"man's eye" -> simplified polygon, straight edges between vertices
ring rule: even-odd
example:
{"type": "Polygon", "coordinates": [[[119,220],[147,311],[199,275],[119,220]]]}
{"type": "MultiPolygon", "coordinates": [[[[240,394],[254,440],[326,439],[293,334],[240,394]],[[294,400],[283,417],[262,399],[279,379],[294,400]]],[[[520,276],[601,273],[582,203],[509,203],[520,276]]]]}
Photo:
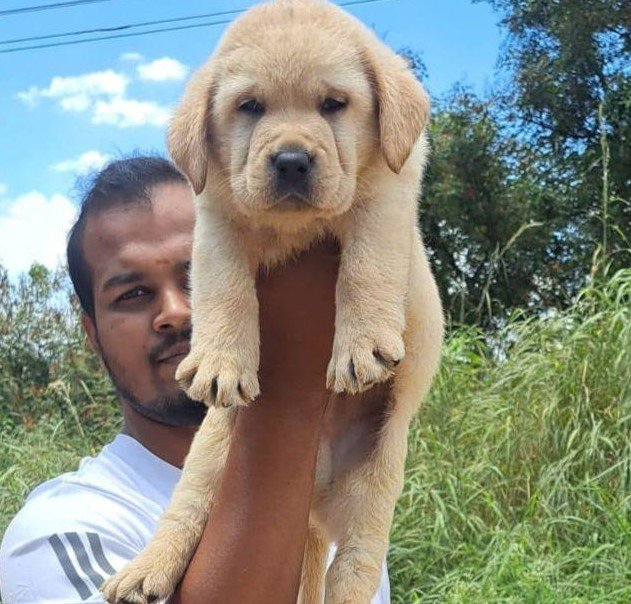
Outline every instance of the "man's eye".
{"type": "Polygon", "coordinates": [[[191,290],[191,285],[190,278],[188,277],[183,281],[182,286],[183,290],[188,294],[190,294],[191,290]]]}
{"type": "Polygon", "coordinates": [[[142,297],[148,294],[148,292],[145,288],[141,287],[136,287],[127,291],[117,298],[117,301],[125,301],[137,299],[142,297]]]}

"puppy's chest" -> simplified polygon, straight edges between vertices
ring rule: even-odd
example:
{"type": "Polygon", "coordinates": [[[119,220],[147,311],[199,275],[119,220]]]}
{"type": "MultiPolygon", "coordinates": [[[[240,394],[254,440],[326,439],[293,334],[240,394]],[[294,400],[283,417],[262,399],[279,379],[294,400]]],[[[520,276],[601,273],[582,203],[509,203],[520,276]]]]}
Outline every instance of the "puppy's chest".
{"type": "Polygon", "coordinates": [[[370,399],[349,399],[335,397],[328,408],[320,440],[316,473],[316,492],[325,496],[338,480],[364,463],[376,447],[380,432],[386,417],[387,397],[380,394],[370,399]]]}
{"type": "Polygon", "coordinates": [[[330,238],[342,243],[343,231],[340,225],[329,222],[323,223],[315,223],[309,227],[296,232],[285,232],[268,229],[259,229],[243,233],[243,241],[247,243],[247,252],[251,266],[256,269],[261,267],[270,269],[282,264],[308,249],[316,243],[326,238],[330,238]]]}

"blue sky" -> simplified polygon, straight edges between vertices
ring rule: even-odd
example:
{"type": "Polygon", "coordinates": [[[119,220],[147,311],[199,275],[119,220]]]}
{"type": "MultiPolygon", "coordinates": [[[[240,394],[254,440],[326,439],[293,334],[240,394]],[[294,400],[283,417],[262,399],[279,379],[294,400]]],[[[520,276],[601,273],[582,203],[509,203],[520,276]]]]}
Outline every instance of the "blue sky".
{"type": "MultiPolygon", "coordinates": [[[[73,7],[0,16],[0,261],[14,276],[36,260],[53,267],[62,259],[66,233],[75,213],[76,193],[72,192],[77,176],[107,159],[137,149],[164,152],[165,122],[182,92],[187,76],[210,55],[226,25],[221,25],[43,49],[4,53],[2,51],[36,43],[6,44],[7,40],[241,9],[257,4],[257,0],[104,0],[73,7]]],[[[374,3],[346,7],[397,51],[406,47],[420,54],[429,70],[426,85],[432,98],[443,96],[457,81],[466,82],[482,95],[492,86],[502,35],[498,26],[499,16],[485,3],[473,3],[469,0],[384,0],[374,3]]],[[[4,0],[0,11],[45,4],[55,4],[57,0],[4,0]]],[[[182,22],[188,24],[232,18],[228,16],[182,22]]]]}

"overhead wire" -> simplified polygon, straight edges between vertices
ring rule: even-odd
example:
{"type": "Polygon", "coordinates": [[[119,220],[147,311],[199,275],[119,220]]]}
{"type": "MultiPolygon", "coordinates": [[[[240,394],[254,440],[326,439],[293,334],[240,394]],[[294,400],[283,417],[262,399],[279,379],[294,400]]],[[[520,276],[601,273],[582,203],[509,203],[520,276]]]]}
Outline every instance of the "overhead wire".
{"type": "MultiPolygon", "coordinates": [[[[228,19],[163,28],[160,28],[137,32],[120,33],[112,35],[102,36],[27,46],[15,48],[0,49],[0,54],[80,44],[113,39],[126,38],[166,32],[179,31],[196,28],[227,24],[232,20],[228,19]]],[[[26,38],[0,41],[0,45],[29,41],[38,41],[58,37],[66,37],[93,33],[122,30],[160,24],[173,23],[202,18],[222,16],[230,14],[239,14],[248,10],[244,8],[232,10],[162,20],[128,24],[106,28],[101,28],[93,30],[86,30],[26,38]]],[[[357,5],[387,2],[392,0],[349,0],[338,4],[343,7],[357,5]]]]}
{"type": "Polygon", "coordinates": [[[73,45],[99,41],[140,36],[164,32],[177,31],[215,25],[228,24],[232,20],[224,20],[180,26],[169,28],[160,28],[141,32],[137,32],[107,36],[93,37],[93,38],[46,44],[6,49],[0,49],[0,54],[4,54],[22,51],[48,48],[73,45]]]}
{"type": "Polygon", "coordinates": [[[101,33],[126,30],[127,29],[178,22],[197,19],[222,16],[233,14],[239,14],[246,9],[235,9],[214,13],[206,13],[182,17],[136,23],[100,28],[83,30],[38,36],[5,40],[0,40],[0,45],[7,44],[19,43],[79,35],[83,35],[95,33],[101,33]]]}
{"type": "Polygon", "coordinates": [[[110,0],[72,0],[70,1],[62,2],[51,4],[30,6],[11,9],[0,10],[0,16],[5,16],[15,14],[20,14],[53,9],[64,8],[86,4],[105,2],[110,0]]]}

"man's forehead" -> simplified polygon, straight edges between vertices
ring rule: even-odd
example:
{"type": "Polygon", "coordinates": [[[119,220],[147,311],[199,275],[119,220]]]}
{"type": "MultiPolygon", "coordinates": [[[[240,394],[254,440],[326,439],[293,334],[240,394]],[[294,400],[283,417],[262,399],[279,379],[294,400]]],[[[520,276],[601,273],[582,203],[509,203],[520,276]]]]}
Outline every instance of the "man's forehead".
{"type": "Polygon", "coordinates": [[[181,264],[183,260],[190,259],[192,244],[192,235],[175,235],[162,241],[133,240],[122,242],[109,253],[103,254],[101,263],[97,261],[95,268],[103,273],[119,270],[134,270],[144,267],[149,268],[181,264]]]}
{"type": "MultiPolygon", "coordinates": [[[[127,205],[116,205],[87,218],[82,241],[85,258],[95,277],[100,276],[116,267],[125,268],[135,268],[146,262],[181,262],[183,255],[189,254],[193,236],[194,214],[192,202],[185,197],[178,199],[153,199],[151,203],[142,201],[127,205]]],[[[187,188],[181,187],[185,193],[189,194],[187,188]]]]}

